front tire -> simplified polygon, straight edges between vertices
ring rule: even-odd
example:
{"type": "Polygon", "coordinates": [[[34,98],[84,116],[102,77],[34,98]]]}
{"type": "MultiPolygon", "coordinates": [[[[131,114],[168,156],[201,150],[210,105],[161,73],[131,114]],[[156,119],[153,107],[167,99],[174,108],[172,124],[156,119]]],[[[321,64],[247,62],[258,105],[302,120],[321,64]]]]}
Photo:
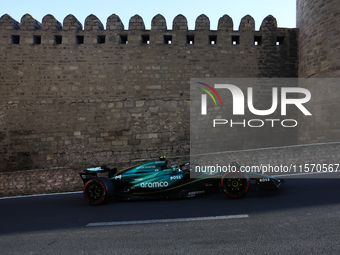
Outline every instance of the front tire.
{"type": "Polygon", "coordinates": [[[102,204],[106,202],[112,198],[114,193],[114,188],[113,184],[109,179],[101,177],[100,177],[89,180],[85,185],[83,191],[86,201],[93,205],[97,205],[102,204]]]}
{"type": "Polygon", "coordinates": [[[230,197],[235,198],[239,198],[245,195],[247,192],[249,188],[249,180],[247,176],[240,172],[228,172],[222,177],[221,181],[221,185],[224,192],[224,193],[230,197]]]}

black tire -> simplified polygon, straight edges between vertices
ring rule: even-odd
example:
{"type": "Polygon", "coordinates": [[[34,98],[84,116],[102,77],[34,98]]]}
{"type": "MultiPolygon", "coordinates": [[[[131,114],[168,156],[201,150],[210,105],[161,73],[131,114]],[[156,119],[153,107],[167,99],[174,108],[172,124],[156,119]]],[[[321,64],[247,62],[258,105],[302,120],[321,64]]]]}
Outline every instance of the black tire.
{"type": "Polygon", "coordinates": [[[83,192],[85,197],[86,201],[93,205],[97,205],[102,204],[109,200],[113,197],[114,191],[114,186],[112,182],[108,179],[103,177],[99,177],[90,180],[85,184],[83,192]]]}
{"type": "Polygon", "coordinates": [[[224,192],[224,193],[230,197],[235,198],[239,198],[245,195],[247,192],[249,188],[249,180],[247,176],[240,172],[228,172],[222,177],[221,181],[221,185],[224,192]]]}

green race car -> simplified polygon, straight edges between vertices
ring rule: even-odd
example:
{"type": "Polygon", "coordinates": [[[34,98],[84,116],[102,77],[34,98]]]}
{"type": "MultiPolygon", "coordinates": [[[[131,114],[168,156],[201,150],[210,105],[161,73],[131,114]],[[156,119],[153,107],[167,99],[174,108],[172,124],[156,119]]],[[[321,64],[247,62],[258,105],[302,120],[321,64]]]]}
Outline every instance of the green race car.
{"type": "Polygon", "coordinates": [[[178,198],[193,197],[202,194],[221,190],[227,195],[234,198],[238,198],[243,196],[248,192],[249,186],[251,181],[255,181],[257,188],[261,190],[278,189],[284,181],[271,176],[252,173],[246,173],[239,171],[241,165],[237,163],[232,163],[236,170],[224,173],[220,173],[212,175],[194,176],[190,174],[194,171],[190,162],[180,165],[175,165],[168,167],[166,157],[161,157],[156,161],[152,161],[124,169],[119,171],[105,167],[86,168],[80,175],[84,183],[84,187],[83,191],[85,198],[90,204],[97,205],[101,204],[111,199],[152,198],[178,198]],[[98,177],[98,173],[108,173],[108,177],[98,177]]]}

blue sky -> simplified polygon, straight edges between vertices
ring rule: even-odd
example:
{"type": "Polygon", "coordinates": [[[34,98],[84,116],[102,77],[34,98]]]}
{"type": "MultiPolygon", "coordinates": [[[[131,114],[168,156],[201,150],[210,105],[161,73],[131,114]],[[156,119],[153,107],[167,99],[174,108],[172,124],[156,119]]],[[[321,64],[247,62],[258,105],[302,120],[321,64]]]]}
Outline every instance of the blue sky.
{"type": "Polygon", "coordinates": [[[69,14],[73,14],[83,25],[86,17],[91,14],[96,15],[105,26],[107,18],[114,13],[120,17],[126,29],[128,29],[129,20],[133,15],[138,14],[143,18],[146,29],[150,29],[152,18],[158,14],[162,14],[166,19],[168,29],[171,29],[173,18],[179,14],[183,14],[187,18],[189,29],[194,29],[195,21],[200,14],[205,14],[209,17],[211,29],[216,31],[217,27],[218,19],[226,13],[234,20],[234,29],[237,31],[241,18],[248,14],[252,16],[255,20],[256,29],[259,29],[263,19],[270,14],[274,16],[277,20],[279,27],[285,27],[294,28],[296,25],[296,0],[212,0],[208,1],[178,0],[164,1],[160,0],[156,1],[152,0],[101,0],[97,1],[91,0],[76,1],[70,0],[45,1],[37,0],[16,0],[12,2],[8,0],[1,4],[0,16],[7,13],[20,22],[22,16],[27,13],[31,15],[41,22],[43,17],[48,14],[52,14],[55,17],[62,23],[64,18],[69,14]]]}

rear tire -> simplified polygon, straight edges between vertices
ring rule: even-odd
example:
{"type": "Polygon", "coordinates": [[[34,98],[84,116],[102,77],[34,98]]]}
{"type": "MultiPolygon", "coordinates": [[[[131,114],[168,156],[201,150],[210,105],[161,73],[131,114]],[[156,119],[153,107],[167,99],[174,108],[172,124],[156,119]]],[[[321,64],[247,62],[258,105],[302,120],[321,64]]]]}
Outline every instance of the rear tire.
{"type": "Polygon", "coordinates": [[[106,202],[112,198],[114,193],[114,188],[113,183],[108,179],[103,177],[99,177],[90,180],[85,184],[83,192],[85,197],[86,201],[93,205],[97,205],[102,204],[106,202]]]}
{"type": "Polygon", "coordinates": [[[230,197],[235,198],[239,198],[245,195],[247,192],[249,188],[249,180],[247,176],[240,172],[228,172],[222,177],[221,181],[221,185],[224,192],[224,193],[230,197]]]}

